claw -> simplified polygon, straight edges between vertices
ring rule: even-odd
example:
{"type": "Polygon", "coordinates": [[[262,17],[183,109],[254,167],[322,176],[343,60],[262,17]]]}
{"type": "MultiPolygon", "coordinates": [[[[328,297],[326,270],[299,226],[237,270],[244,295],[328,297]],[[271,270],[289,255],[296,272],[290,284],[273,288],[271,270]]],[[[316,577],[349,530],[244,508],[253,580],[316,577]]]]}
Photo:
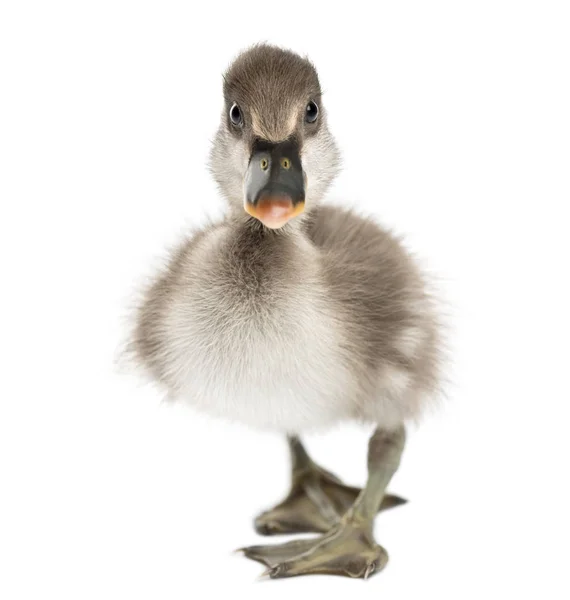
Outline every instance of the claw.
{"type": "Polygon", "coordinates": [[[262,523],[258,518],[255,523],[255,528],[257,532],[261,535],[271,535],[276,532],[277,529],[274,522],[262,523]]]}
{"type": "Polygon", "coordinates": [[[376,567],[376,562],[373,562],[368,565],[364,574],[364,579],[368,579],[371,574],[375,571],[376,567]]]}
{"type": "Polygon", "coordinates": [[[266,580],[279,578],[283,571],[282,565],[277,565],[267,569],[259,576],[258,580],[266,581],[266,580]]]}

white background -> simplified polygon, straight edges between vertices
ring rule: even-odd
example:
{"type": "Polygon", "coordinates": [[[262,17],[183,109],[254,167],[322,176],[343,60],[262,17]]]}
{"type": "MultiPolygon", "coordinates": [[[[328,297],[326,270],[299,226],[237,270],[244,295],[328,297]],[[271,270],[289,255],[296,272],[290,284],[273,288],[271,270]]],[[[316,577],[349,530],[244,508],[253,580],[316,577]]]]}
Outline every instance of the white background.
{"type": "MultiPolygon", "coordinates": [[[[348,3],[318,2],[133,2],[2,2],[0,10],[0,303],[0,594],[1,598],[166,599],[214,597],[281,598],[356,594],[363,598],[568,598],[569,340],[570,61],[568,3],[519,1],[348,3]],[[222,106],[221,74],[238,50],[263,39],[310,55],[319,70],[331,125],[344,155],[344,170],[329,201],[356,206],[404,234],[438,280],[452,323],[449,397],[442,410],[411,433],[403,464],[391,488],[412,501],[378,518],[375,533],[392,557],[386,571],[366,582],[320,576],[256,583],[262,565],[231,555],[233,548],[261,541],[250,525],[255,514],[281,498],[288,485],[288,458],[282,438],[207,419],[186,408],[165,406],[157,392],[115,372],[113,364],[132,292],[162,252],[189,225],[220,214],[223,204],[204,166],[222,106]]],[[[349,426],[307,440],[317,460],[355,485],[364,483],[367,430],[349,426]]]]}

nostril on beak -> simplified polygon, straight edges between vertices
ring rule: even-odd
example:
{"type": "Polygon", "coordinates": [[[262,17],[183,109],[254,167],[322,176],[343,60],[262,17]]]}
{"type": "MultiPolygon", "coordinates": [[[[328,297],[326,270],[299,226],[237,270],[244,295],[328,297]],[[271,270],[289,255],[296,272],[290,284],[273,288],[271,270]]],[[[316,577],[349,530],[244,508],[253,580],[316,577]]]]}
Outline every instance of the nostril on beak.
{"type": "Polygon", "coordinates": [[[285,170],[289,170],[291,166],[291,162],[287,157],[286,159],[285,157],[281,159],[281,165],[285,170]]]}

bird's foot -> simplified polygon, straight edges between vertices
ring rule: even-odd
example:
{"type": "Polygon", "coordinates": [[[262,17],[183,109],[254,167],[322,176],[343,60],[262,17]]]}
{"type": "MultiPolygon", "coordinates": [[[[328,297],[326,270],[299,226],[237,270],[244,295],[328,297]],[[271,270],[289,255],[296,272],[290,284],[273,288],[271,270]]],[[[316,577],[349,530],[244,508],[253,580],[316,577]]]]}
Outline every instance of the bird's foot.
{"type": "Polygon", "coordinates": [[[383,569],[388,560],[388,553],[374,541],[371,531],[371,524],[361,523],[345,518],[327,533],[317,538],[294,541],[279,545],[265,545],[253,546],[241,549],[245,556],[269,567],[263,575],[272,579],[311,574],[324,574],[339,575],[355,578],[366,578],[383,569]]]}
{"type": "MultiPolygon", "coordinates": [[[[361,490],[355,487],[344,485],[336,476],[313,463],[301,471],[294,473],[292,489],[286,498],[275,507],[261,514],[256,518],[254,523],[256,531],[263,535],[312,532],[317,533],[324,533],[331,529],[354,503],[361,490]]],[[[383,510],[397,506],[406,502],[402,497],[386,494],[379,510],[383,510]]]]}

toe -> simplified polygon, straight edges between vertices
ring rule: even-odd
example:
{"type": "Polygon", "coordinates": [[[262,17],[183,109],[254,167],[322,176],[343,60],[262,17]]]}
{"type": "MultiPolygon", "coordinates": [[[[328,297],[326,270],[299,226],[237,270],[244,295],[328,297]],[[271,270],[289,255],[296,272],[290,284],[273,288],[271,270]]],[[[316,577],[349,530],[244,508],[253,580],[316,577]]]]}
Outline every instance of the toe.
{"type": "Polygon", "coordinates": [[[291,497],[276,507],[259,515],[254,522],[254,526],[257,532],[262,535],[274,535],[278,534],[312,532],[320,533],[328,531],[332,524],[320,513],[316,506],[312,503],[308,497],[300,495],[291,497]]]}
{"type": "Polygon", "coordinates": [[[240,551],[247,557],[263,564],[270,568],[274,567],[295,557],[299,556],[312,549],[315,543],[314,539],[296,540],[283,544],[273,545],[260,545],[241,548],[240,551]]]}

